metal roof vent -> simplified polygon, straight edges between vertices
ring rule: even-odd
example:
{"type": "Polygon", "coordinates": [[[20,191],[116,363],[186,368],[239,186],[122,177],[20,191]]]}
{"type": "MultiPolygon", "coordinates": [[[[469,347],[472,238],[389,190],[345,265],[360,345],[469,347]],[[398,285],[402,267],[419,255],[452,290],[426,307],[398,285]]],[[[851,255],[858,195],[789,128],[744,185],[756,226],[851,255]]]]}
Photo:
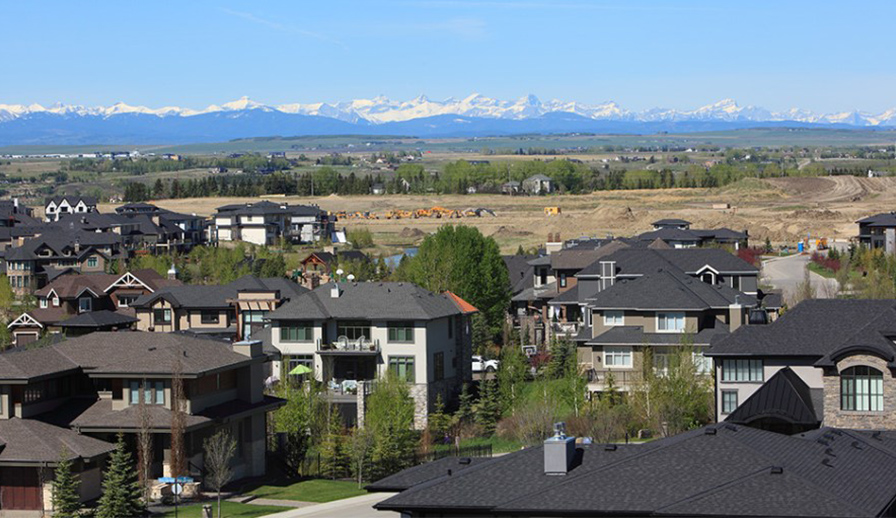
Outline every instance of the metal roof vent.
{"type": "Polygon", "coordinates": [[[544,469],[545,475],[565,475],[572,469],[576,451],[575,444],[575,437],[568,437],[566,434],[566,427],[564,422],[559,422],[554,424],[554,435],[544,441],[544,469]]]}
{"type": "Polygon", "coordinates": [[[773,466],[770,471],[772,475],[773,474],[783,474],[783,467],[777,466],[773,466]]]}

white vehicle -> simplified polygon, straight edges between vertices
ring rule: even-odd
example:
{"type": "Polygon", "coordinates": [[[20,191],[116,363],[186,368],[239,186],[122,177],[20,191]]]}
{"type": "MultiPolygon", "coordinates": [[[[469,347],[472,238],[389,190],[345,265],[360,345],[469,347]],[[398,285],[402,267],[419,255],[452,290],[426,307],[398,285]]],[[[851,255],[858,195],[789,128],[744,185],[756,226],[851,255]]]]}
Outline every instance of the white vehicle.
{"type": "Polygon", "coordinates": [[[472,372],[487,372],[489,373],[494,372],[498,369],[500,363],[499,360],[485,360],[482,356],[474,355],[472,358],[472,372]]]}

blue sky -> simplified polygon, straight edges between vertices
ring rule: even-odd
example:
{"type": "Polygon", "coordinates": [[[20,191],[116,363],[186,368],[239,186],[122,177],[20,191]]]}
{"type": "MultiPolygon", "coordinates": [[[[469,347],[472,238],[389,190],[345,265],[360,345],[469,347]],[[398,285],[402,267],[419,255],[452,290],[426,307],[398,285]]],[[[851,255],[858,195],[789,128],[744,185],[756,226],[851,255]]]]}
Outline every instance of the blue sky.
{"type": "Polygon", "coordinates": [[[425,94],[431,98],[463,97],[473,92],[508,100],[532,93],[543,99],[556,98],[592,103],[614,100],[630,110],[654,107],[692,108],[727,97],[776,110],[798,107],[818,111],[861,110],[878,111],[896,106],[896,58],[893,25],[896,15],[896,2],[782,1],[565,0],[473,1],[232,1],[173,2],[0,2],[0,103],[42,103],[110,104],[117,101],[156,107],[174,105],[198,108],[246,96],[263,103],[334,101],[383,95],[401,100],[425,94]]]}

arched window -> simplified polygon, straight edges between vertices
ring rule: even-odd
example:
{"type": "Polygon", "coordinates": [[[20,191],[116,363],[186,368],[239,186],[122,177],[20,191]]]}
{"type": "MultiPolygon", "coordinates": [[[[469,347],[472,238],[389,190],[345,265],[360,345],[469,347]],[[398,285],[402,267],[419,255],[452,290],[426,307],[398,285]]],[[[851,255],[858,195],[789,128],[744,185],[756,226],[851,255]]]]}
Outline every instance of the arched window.
{"type": "Polygon", "coordinates": [[[841,410],[852,411],[883,411],[883,374],[875,368],[864,366],[857,366],[846,369],[840,373],[841,385],[841,410]]]}

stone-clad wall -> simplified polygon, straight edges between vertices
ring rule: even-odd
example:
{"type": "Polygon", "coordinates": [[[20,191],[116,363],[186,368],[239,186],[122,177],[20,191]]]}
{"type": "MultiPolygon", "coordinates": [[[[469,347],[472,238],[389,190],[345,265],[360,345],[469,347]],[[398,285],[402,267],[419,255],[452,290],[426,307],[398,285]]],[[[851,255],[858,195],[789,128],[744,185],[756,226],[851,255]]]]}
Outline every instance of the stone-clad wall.
{"type": "Polygon", "coordinates": [[[887,366],[886,361],[876,356],[866,355],[853,355],[845,358],[836,363],[836,371],[825,372],[824,379],[824,426],[855,429],[896,429],[896,380],[887,366]],[[883,372],[883,412],[842,411],[840,401],[840,381],[839,372],[854,366],[869,366],[883,372]]]}

